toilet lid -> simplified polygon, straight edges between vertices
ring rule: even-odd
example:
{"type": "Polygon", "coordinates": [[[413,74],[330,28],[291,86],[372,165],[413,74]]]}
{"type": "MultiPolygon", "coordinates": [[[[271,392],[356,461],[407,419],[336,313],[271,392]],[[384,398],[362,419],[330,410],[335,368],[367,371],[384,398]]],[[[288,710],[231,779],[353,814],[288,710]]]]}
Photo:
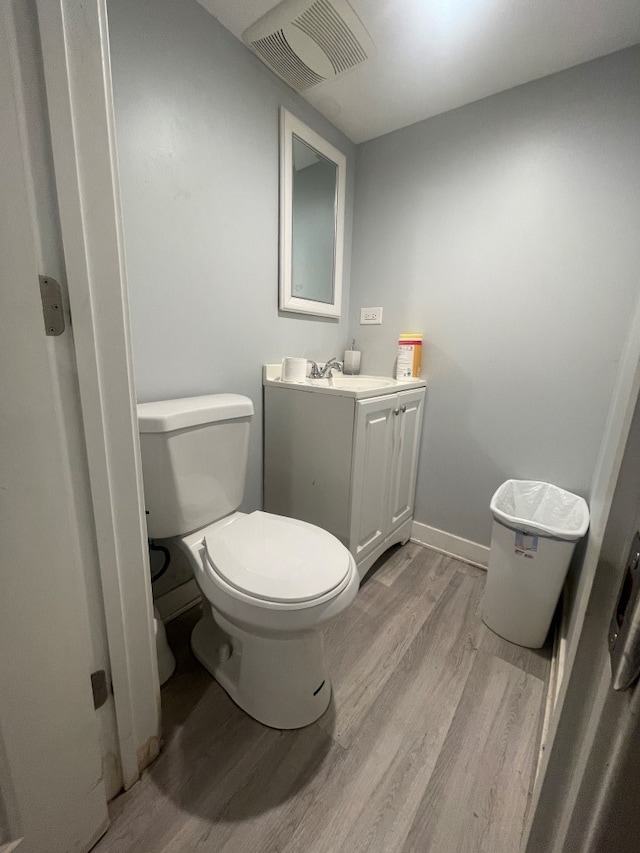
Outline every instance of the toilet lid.
{"type": "Polygon", "coordinates": [[[341,585],[347,576],[350,568],[350,554],[334,535],[318,527],[299,520],[257,511],[205,536],[205,549],[210,566],[229,584],[252,597],[275,602],[301,602],[320,597],[341,585]]]}

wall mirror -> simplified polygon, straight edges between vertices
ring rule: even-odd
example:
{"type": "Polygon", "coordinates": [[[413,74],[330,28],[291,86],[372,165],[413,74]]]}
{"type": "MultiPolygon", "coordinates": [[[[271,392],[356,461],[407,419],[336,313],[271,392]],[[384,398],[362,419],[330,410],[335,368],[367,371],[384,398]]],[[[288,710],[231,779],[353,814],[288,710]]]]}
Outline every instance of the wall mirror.
{"type": "Polygon", "coordinates": [[[346,156],[285,109],[281,107],[280,122],[280,261],[279,306],[281,310],[331,317],[340,317],[341,309],[346,172],[346,156]]]}

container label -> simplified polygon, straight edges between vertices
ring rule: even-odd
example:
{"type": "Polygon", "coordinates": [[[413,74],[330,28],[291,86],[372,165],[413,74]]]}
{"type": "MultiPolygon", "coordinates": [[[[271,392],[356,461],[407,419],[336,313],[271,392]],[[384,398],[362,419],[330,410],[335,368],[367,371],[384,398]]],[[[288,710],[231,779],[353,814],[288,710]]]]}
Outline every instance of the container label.
{"type": "Polygon", "coordinates": [[[539,537],[537,536],[528,535],[522,532],[515,532],[515,546],[514,550],[515,554],[529,559],[533,559],[537,550],[539,537]]]}
{"type": "Polygon", "coordinates": [[[396,379],[416,378],[420,378],[421,368],[422,340],[406,340],[401,338],[399,342],[396,375],[396,379]]]}

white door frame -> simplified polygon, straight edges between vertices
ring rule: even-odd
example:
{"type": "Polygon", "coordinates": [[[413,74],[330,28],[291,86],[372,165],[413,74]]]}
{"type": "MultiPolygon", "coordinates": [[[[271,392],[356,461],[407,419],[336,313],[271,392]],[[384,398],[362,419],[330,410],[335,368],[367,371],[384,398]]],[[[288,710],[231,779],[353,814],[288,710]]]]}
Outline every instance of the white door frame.
{"type": "MultiPolygon", "coordinates": [[[[37,73],[39,59],[32,40],[35,16],[24,0],[7,0],[0,8],[0,196],[5,204],[0,224],[0,395],[2,414],[0,445],[0,540],[3,549],[0,564],[0,852],[18,848],[23,853],[90,850],[109,825],[101,750],[100,727],[91,688],[93,656],[82,552],[79,547],[74,485],[69,468],[67,423],[62,421],[55,349],[67,351],[69,332],[60,338],[46,336],[37,278],[42,269],[42,222],[33,186],[45,172],[33,170],[31,127],[37,132],[47,118],[35,96],[28,109],[22,97],[25,92],[38,95],[36,76],[22,76],[28,62],[37,73]]],[[[75,428],[78,419],[75,407],[71,421],[75,428]]]]}
{"type": "Polygon", "coordinates": [[[131,352],[128,301],[124,257],[105,0],[36,0],[39,20],[60,222],[75,343],[79,386],[99,559],[124,788],[129,788],[159,751],[160,727],[159,692],[153,614],[131,352]]]}

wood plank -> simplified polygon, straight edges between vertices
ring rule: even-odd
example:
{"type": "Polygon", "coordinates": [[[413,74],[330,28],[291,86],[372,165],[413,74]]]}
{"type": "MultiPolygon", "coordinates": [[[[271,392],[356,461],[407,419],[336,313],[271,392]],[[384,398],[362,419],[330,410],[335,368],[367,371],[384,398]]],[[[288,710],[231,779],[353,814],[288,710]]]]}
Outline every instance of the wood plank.
{"type": "MultiPolygon", "coordinates": [[[[448,558],[421,549],[394,584],[393,590],[372,581],[363,587],[359,608],[367,608],[366,617],[360,620],[360,638],[354,639],[352,630],[347,629],[340,639],[334,633],[331,644],[327,644],[328,670],[332,675],[334,702],[318,723],[343,747],[348,746],[382,690],[434,607],[455,573],[448,558]]],[[[349,624],[347,610],[345,624],[349,624]]]]}
{"type": "Polygon", "coordinates": [[[237,784],[250,776],[279,733],[262,726],[236,707],[217,684],[212,683],[211,688],[198,703],[183,725],[174,729],[174,736],[161,755],[145,774],[142,781],[119,799],[125,803],[118,816],[112,811],[113,826],[95,848],[96,853],[106,853],[136,850],[160,850],[178,833],[190,814],[198,813],[204,796],[220,791],[233,779],[237,784]]]}
{"type": "Polygon", "coordinates": [[[469,678],[446,739],[421,803],[419,812],[402,849],[403,853],[434,851],[441,853],[513,853],[519,849],[522,830],[522,821],[533,776],[537,727],[542,701],[542,682],[501,659],[479,652],[475,666],[469,678]]]}
{"type": "MultiPolygon", "coordinates": [[[[549,638],[543,649],[530,649],[511,643],[493,632],[483,623],[480,634],[481,638],[480,647],[483,651],[500,658],[518,667],[540,679],[544,680],[549,670],[552,648],[552,643],[549,638]]],[[[456,561],[457,570],[466,575],[477,578],[482,582],[483,588],[486,582],[487,571],[456,561]]],[[[478,617],[482,619],[482,599],[478,607],[478,617]]]]}
{"type": "Polygon", "coordinates": [[[458,571],[471,577],[482,580],[484,584],[486,580],[487,574],[487,570],[466,562],[460,560],[456,560],[456,566],[458,571]]]}
{"type": "Polygon", "coordinates": [[[322,811],[309,814],[282,853],[325,853],[329,851],[392,851],[406,836],[447,732],[476,654],[475,613],[479,591],[477,582],[456,574],[388,681],[353,743],[331,777],[331,788],[322,792],[322,811]]]}
{"type": "Polygon", "coordinates": [[[548,644],[541,649],[529,649],[509,642],[496,634],[482,623],[480,627],[480,649],[484,652],[499,658],[517,667],[543,681],[549,671],[551,650],[548,644]]]}
{"type": "Polygon", "coordinates": [[[395,547],[390,549],[378,559],[368,574],[368,579],[376,581],[390,587],[419,553],[426,550],[419,544],[410,541],[404,545],[395,547]]]}
{"type": "Polygon", "coordinates": [[[352,607],[326,631],[327,654],[335,691],[329,711],[318,724],[288,733],[266,728],[245,715],[192,657],[188,638],[199,611],[187,612],[166,627],[177,661],[177,673],[162,690],[166,743],[161,755],[134,788],[111,804],[112,827],[95,848],[96,853],[175,853],[186,850],[221,853],[395,853],[406,848],[441,853],[477,852],[463,840],[468,836],[480,851],[517,853],[506,846],[523,828],[522,788],[526,773],[517,776],[517,742],[528,752],[533,724],[524,709],[540,714],[542,683],[486,651],[483,643],[484,631],[477,614],[485,576],[459,570],[461,563],[426,549],[412,550],[398,553],[390,585],[372,578],[363,587],[352,607]],[[470,815],[466,803],[488,786],[491,793],[479,818],[470,815]]]}
{"type": "Polygon", "coordinates": [[[182,853],[186,850],[209,850],[215,853],[264,850],[280,850],[292,834],[313,802],[313,793],[304,791],[312,779],[315,787],[328,783],[328,773],[333,764],[329,757],[332,750],[340,757],[342,750],[318,727],[314,725],[295,731],[268,730],[269,749],[261,754],[251,768],[242,765],[252,760],[246,752],[220,783],[203,793],[180,828],[160,850],[164,853],[182,853]]]}
{"type": "Polygon", "coordinates": [[[395,589],[391,589],[371,578],[364,582],[352,606],[337,619],[332,621],[324,633],[328,665],[334,684],[352,677],[354,669],[366,653],[376,636],[384,633],[390,623],[411,597],[409,590],[415,593],[414,584],[418,583],[428,590],[434,578],[443,576],[442,584],[427,593],[431,607],[439,590],[444,587],[456,570],[441,561],[437,561],[421,548],[415,556],[418,561],[411,567],[413,560],[406,562],[405,569],[409,569],[407,581],[395,589]]]}

